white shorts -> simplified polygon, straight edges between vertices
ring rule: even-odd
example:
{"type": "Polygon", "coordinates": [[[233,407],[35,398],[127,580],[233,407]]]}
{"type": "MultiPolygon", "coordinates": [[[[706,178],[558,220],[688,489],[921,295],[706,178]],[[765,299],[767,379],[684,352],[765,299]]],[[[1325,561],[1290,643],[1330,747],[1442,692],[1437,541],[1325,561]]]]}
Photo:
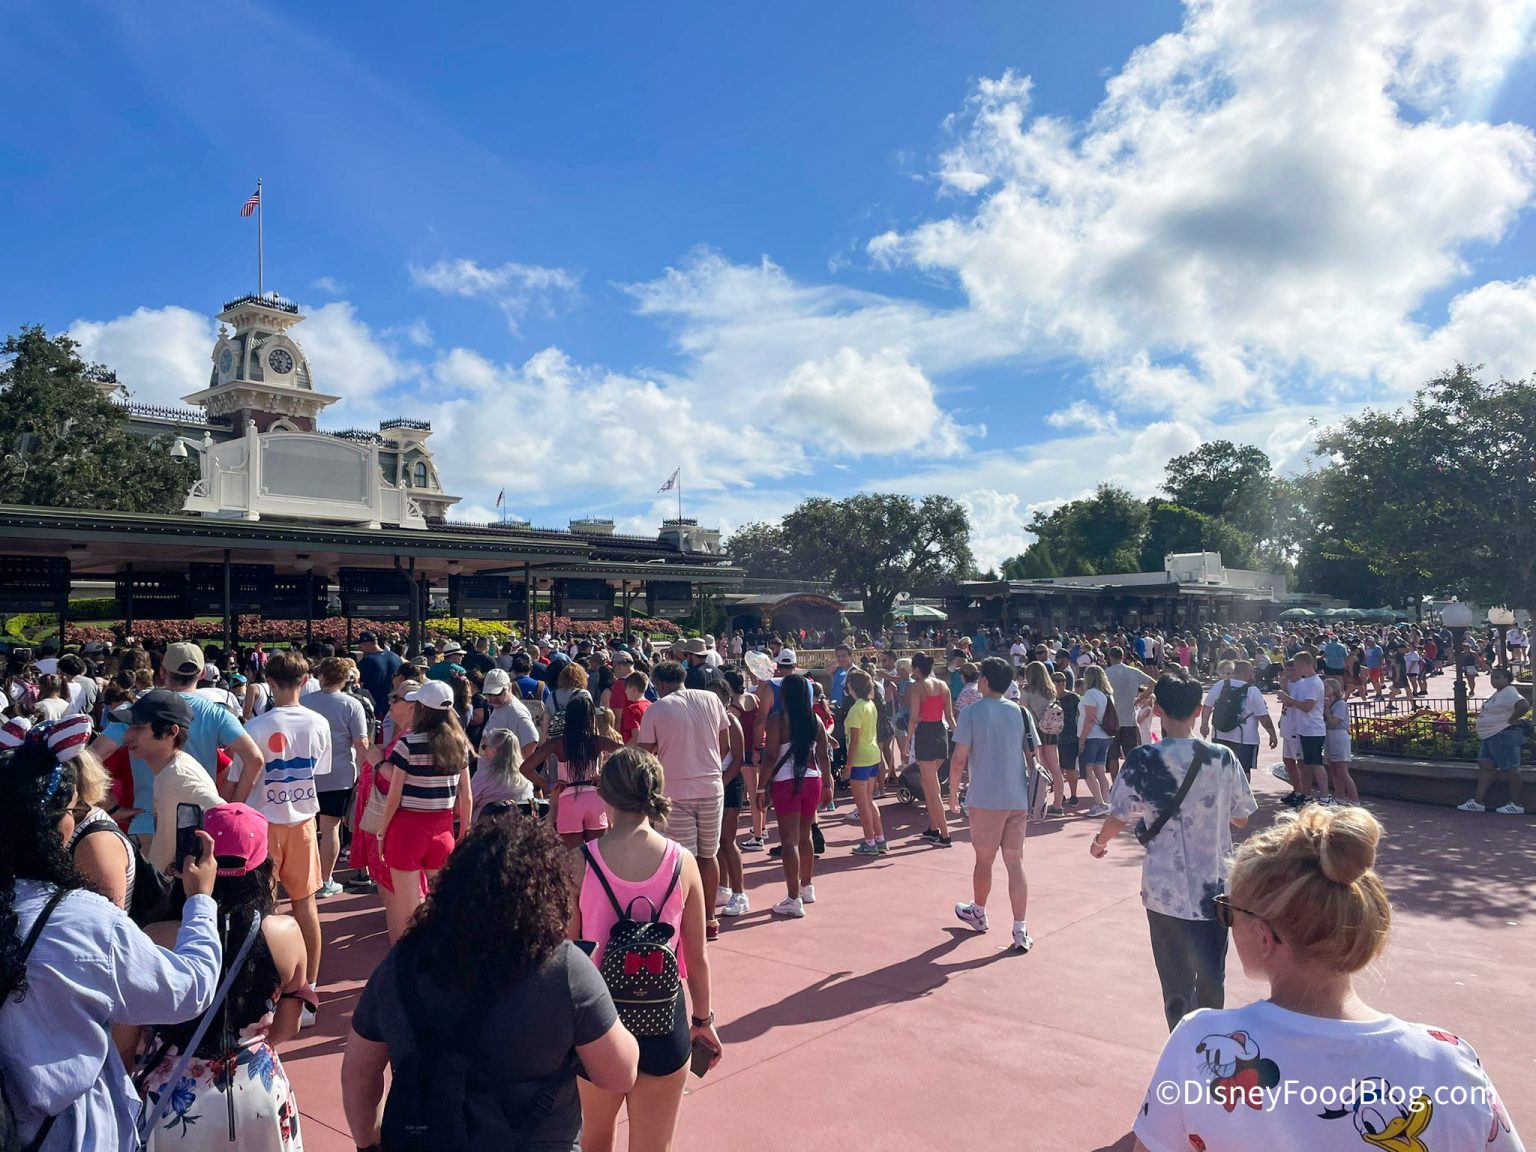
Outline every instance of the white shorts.
{"type": "Polygon", "coordinates": [[[1287,734],[1282,739],[1282,758],[1300,761],[1302,757],[1302,748],[1299,736],[1287,734]]]}
{"type": "Polygon", "coordinates": [[[1328,731],[1325,737],[1324,750],[1325,760],[1330,763],[1335,762],[1341,762],[1348,763],[1351,759],[1351,747],[1348,729],[1334,729],[1328,731]]]}

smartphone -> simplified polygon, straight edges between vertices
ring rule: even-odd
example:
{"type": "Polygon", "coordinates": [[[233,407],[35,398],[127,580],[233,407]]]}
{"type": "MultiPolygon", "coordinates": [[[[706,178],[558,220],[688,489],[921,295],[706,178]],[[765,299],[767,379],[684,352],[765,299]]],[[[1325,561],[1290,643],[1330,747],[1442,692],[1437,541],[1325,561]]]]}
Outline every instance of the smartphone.
{"type": "Polygon", "coordinates": [[[176,823],[175,867],[179,870],[188,857],[201,858],[201,848],[196,834],[203,828],[203,809],[199,805],[187,803],[177,804],[176,823]]]}
{"type": "Polygon", "coordinates": [[[693,1074],[701,1078],[705,1076],[709,1070],[712,1062],[718,1054],[718,1050],[702,1037],[695,1037],[691,1046],[691,1060],[690,1067],[693,1074]]]}

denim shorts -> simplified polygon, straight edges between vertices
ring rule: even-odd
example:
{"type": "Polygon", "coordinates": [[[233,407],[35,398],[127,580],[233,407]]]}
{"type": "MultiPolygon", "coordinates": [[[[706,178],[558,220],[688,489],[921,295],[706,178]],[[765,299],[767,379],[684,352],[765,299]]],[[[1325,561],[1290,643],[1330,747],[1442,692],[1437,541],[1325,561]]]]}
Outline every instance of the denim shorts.
{"type": "Polygon", "coordinates": [[[1079,757],[1081,767],[1089,767],[1095,765],[1102,766],[1106,763],[1109,750],[1113,741],[1109,739],[1088,739],[1081,742],[1081,751],[1079,757]]]}
{"type": "Polygon", "coordinates": [[[1481,741],[1478,760],[1492,763],[1496,771],[1515,771],[1519,768],[1524,737],[1524,730],[1518,727],[1509,727],[1498,733],[1481,741]]]}

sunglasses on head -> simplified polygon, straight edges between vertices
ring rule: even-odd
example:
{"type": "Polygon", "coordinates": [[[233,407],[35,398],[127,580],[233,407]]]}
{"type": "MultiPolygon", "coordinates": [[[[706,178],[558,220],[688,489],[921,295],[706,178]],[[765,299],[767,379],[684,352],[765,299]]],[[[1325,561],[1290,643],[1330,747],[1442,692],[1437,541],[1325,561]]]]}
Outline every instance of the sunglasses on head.
{"type": "MultiPolygon", "coordinates": [[[[1264,919],[1256,913],[1231,903],[1230,898],[1225,894],[1221,894],[1214,897],[1215,918],[1222,927],[1231,930],[1235,921],[1234,913],[1241,913],[1259,921],[1267,923],[1264,919]]],[[[1281,942],[1271,925],[1271,932],[1277,944],[1281,942]]]]}

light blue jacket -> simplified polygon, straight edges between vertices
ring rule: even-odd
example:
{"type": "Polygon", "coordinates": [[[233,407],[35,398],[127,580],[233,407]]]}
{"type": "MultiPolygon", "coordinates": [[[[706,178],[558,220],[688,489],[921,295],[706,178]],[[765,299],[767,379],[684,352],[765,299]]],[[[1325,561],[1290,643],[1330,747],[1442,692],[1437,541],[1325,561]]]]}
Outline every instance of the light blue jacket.
{"type": "MultiPolygon", "coordinates": [[[[111,1038],[110,1024],[182,1023],[209,1008],[219,982],[222,957],[213,898],[197,894],[187,901],[174,952],[159,947],[114,904],[92,892],[71,891],[54,910],[27,962],[28,990],[23,1000],[7,999],[0,1006],[0,1066],[24,1142],[30,1139],[49,1114],[58,1117],[41,1152],[131,1152],[141,1104],[111,1038]]],[[[23,939],[52,892],[43,882],[20,880],[15,887],[19,932],[23,939]]]]}

